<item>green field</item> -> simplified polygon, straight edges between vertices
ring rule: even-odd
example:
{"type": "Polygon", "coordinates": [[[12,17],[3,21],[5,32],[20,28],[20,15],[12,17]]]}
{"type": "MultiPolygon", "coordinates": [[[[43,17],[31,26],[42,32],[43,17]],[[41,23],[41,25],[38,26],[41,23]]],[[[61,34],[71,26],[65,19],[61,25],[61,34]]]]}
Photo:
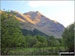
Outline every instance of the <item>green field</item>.
{"type": "Polygon", "coordinates": [[[9,52],[10,55],[58,55],[59,53],[59,51],[64,50],[64,47],[56,48],[58,47],[46,47],[42,48],[21,48],[11,49],[9,52]]]}

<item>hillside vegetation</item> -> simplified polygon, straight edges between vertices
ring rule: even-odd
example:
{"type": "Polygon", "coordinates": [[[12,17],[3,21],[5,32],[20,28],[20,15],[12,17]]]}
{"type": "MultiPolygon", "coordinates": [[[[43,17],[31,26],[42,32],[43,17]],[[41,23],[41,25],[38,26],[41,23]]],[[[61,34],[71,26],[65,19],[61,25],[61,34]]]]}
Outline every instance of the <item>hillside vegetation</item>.
{"type": "MultiPolygon", "coordinates": [[[[18,55],[47,55],[54,54],[58,54],[59,51],[74,51],[74,24],[71,25],[66,28],[63,33],[63,37],[62,35],[63,38],[55,38],[54,36],[50,36],[46,37],[48,36],[43,36],[38,34],[37,35],[38,30],[36,33],[36,34],[32,35],[31,35],[27,33],[26,35],[22,33],[25,31],[21,29],[20,26],[21,24],[19,20],[18,21],[14,15],[15,15],[13,12],[12,17],[10,12],[4,12],[4,10],[1,14],[1,54],[4,55],[15,55],[13,54],[18,55]]],[[[25,33],[28,32],[26,29],[25,33]]],[[[26,22],[25,24],[27,24],[26,22]]]]}

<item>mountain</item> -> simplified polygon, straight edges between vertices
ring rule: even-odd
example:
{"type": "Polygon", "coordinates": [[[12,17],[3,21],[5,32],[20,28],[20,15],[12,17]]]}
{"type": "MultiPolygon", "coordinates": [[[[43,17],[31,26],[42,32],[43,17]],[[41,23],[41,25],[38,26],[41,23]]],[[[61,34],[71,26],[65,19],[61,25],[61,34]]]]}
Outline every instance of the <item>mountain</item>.
{"type": "Polygon", "coordinates": [[[39,28],[41,29],[39,30],[46,34],[50,36],[52,35],[58,38],[59,37],[61,37],[62,33],[64,30],[64,26],[58,22],[54,20],[51,20],[40,13],[41,12],[36,11],[36,12],[31,11],[23,14],[26,16],[27,15],[31,16],[29,17],[35,24],[33,25],[35,25],[39,28]]]}
{"type": "MultiPolygon", "coordinates": [[[[32,30],[36,29],[44,33],[49,36],[53,36],[52,35],[56,37],[56,38],[60,38],[64,30],[64,26],[58,22],[54,20],[52,20],[48,18],[39,12],[37,11],[35,12],[32,11],[22,14],[18,12],[16,12],[16,16],[24,20],[29,24],[32,24],[29,26],[32,26],[30,30],[32,29],[32,30]]],[[[29,27],[28,26],[28,28],[29,28],[29,27]]]]}
{"type": "Polygon", "coordinates": [[[48,18],[42,14],[38,11],[34,12],[32,11],[22,14],[16,11],[11,11],[11,14],[15,13],[14,14],[14,15],[16,18],[17,19],[20,21],[21,25],[22,26],[20,26],[24,35],[28,34],[25,32],[28,32],[29,34],[36,35],[38,34],[39,35],[51,36],[55,36],[57,38],[61,38],[61,36],[64,30],[64,26],[58,22],[54,20],[52,20],[48,18]]]}

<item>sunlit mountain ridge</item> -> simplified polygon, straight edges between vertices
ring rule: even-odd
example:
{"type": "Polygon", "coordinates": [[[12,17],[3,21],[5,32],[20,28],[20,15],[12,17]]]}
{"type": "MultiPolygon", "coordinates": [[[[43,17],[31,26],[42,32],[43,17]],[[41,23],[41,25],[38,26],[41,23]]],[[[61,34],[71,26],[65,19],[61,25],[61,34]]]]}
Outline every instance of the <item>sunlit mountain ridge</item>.
{"type": "MultiPolygon", "coordinates": [[[[10,11],[10,13],[14,15],[14,18],[15,16],[17,20],[18,18],[19,22],[20,20],[22,25],[21,26],[22,29],[27,29],[33,31],[36,29],[45,34],[49,36],[55,36],[57,38],[61,38],[62,34],[64,30],[64,26],[58,22],[54,20],[48,18],[42,14],[38,11],[34,11],[36,12],[32,11],[22,14],[16,11],[10,11]],[[30,26],[25,25],[27,24],[30,26]],[[25,23],[26,23],[26,24],[25,24],[25,23]]],[[[2,13],[2,12],[1,11],[1,13],[2,13]]]]}

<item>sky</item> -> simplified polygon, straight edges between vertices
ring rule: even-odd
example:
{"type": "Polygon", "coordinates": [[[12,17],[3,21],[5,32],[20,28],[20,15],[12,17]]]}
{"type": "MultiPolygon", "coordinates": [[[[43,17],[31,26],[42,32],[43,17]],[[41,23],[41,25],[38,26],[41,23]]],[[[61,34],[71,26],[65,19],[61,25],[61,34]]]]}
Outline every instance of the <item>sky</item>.
{"type": "Polygon", "coordinates": [[[12,10],[17,11],[21,13],[25,13],[31,11],[38,11],[42,14],[49,18],[58,22],[62,24],[66,27],[74,22],[74,1],[1,1],[1,10],[5,9],[6,10],[12,10]]]}

